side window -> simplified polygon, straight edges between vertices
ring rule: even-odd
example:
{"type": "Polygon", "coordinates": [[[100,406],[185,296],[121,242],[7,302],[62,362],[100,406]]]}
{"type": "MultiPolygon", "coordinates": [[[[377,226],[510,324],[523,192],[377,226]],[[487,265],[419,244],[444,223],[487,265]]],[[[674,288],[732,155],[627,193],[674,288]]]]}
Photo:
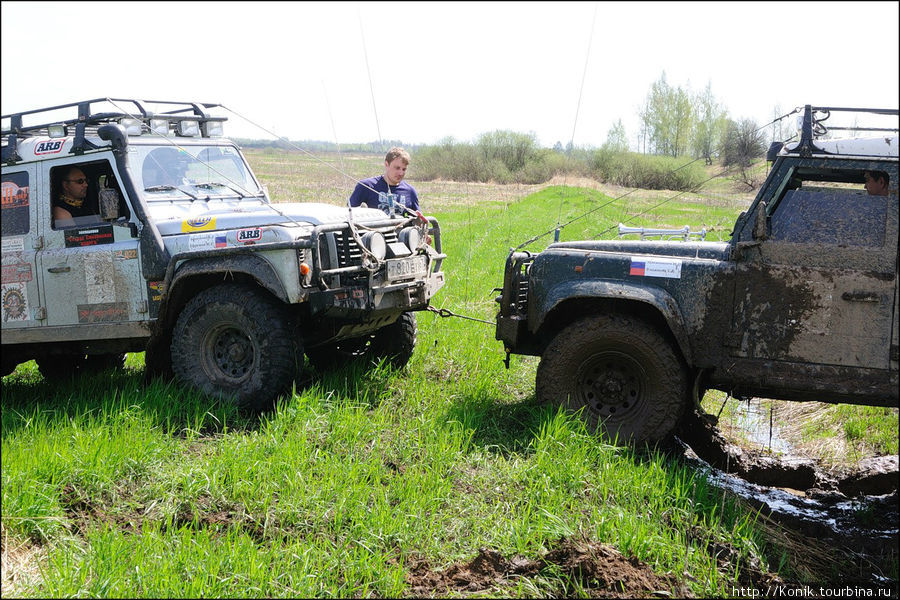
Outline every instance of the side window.
{"type": "Polygon", "coordinates": [[[770,236],[773,241],[841,246],[870,247],[883,247],[888,213],[888,197],[869,195],[862,186],[865,180],[862,171],[844,171],[834,170],[824,171],[798,169],[784,187],[769,213],[770,221],[770,236]]]}
{"type": "Polygon", "coordinates": [[[16,172],[12,173],[3,173],[2,178],[2,220],[2,237],[29,234],[30,226],[30,201],[28,172],[16,172]]]}
{"type": "Polygon", "coordinates": [[[771,239],[786,242],[815,243],[850,246],[879,247],[883,246],[887,214],[887,197],[871,196],[848,190],[817,190],[799,189],[787,191],[771,217],[771,239]]]}
{"type": "MultiPolygon", "coordinates": [[[[100,213],[99,200],[102,190],[109,188],[116,190],[121,199],[121,190],[107,161],[71,164],[51,168],[50,175],[52,207],[51,217],[53,229],[60,229],[95,225],[103,222],[100,213]]],[[[124,202],[120,202],[119,216],[129,216],[124,202]]]]}

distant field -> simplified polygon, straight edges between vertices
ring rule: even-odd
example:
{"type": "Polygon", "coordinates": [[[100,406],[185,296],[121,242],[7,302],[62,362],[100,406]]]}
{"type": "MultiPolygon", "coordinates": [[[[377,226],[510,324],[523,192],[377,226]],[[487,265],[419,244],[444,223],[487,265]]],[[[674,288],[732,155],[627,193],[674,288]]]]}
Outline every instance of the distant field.
{"type": "MultiPolygon", "coordinates": [[[[420,182],[409,172],[426,212],[441,219],[448,281],[432,304],[488,323],[418,314],[419,342],[408,368],[398,373],[379,366],[366,372],[347,368],[316,379],[306,370],[296,390],[261,417],[248,416],[171,384],[143,382],[143,353],[129,355],[125,372],[101,374],[72,384],[49,385],[30,362],[2,381],[2,597],[354,597],[453,596],[508,597],[666,596],[726,597],[748,582],[760,586],[774,575],[796,582],[837,585],[846,568],[788,538],[753,508],[710,485],[704,475],[663,454],[616,448],[588,434],[577,419],[534,401],[535,358],[513,357],[507,371],[502,347],[494,338],[495,295],[508,249],[585,214],[563,230],[562,240],[611,235],[616,224],[708,228],[710,239],[728,239],[729,225],[750,200],[726,188],[695,194],[631,192],[563,177],[539,186],[420,182]],[[495,563],[522,567],[516,576],[490,570],[495,563]],[[594,569],[606,569],[618,584],[605,584],[594,569]],[[458,581],[447,575],[474,564],[458,581]]],[[[381,156],[346,156],[330,165],[305,155],[250,150],[248,159],[277,202],[322,201],[342,206],[357,179],[381,173],[381,156]]],[[[544,234],[527,249],[541,251],[552,237],[544,234]]]]}

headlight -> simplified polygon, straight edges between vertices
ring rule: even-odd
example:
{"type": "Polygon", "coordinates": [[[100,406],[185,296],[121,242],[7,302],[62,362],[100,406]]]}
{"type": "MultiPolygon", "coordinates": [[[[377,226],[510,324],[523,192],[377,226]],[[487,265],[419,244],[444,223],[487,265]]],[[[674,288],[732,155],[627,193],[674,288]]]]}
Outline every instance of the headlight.
{"type": "Polygon", "coordinates": [[[402,242],[413,252],[418,248],[421,240],[420,231],[415,227],[407,227],[400,231],[398,238],[402,242]]]}
{"type": "Polygon", "coordinates": [[[379,261],[385,258],[386,252],[386,242],[384,236],[378,232],[368,232],[362,235],[362,240],[365,246],[375,257],[379,261]]]}

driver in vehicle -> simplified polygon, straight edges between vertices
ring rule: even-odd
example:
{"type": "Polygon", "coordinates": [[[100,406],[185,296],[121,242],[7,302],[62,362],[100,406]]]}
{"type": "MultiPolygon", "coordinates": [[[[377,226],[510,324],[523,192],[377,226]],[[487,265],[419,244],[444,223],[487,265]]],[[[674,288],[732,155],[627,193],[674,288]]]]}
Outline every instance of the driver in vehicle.
{"type": "Polygon", "coordinates": [[[70,167],[59,181],[58,192],[53,202],[52,215],[55,227],[66,227],[75,225],[75,217],[98,216],[99,212],[95,202],[88,199],[88,180],[83,171],[77,167],[70,167]]]}

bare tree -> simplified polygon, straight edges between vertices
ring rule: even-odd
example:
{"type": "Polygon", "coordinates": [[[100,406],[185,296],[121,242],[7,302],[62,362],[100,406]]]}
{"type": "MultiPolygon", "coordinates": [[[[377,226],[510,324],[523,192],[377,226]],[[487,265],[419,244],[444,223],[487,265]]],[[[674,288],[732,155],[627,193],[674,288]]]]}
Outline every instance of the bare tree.
{"type": "Polygon", "coordinates": [[[759,183],[753,175],[750,168],[755,159],[764,156],[766,149],[765,137],[761,129],[754,120],[745,118],[738,121],[729,120],[723,142],[722,150],[720,154],[724,166],[737,166],[739,171],[737,179],[751,189],[755,189],[759,183]]]}

